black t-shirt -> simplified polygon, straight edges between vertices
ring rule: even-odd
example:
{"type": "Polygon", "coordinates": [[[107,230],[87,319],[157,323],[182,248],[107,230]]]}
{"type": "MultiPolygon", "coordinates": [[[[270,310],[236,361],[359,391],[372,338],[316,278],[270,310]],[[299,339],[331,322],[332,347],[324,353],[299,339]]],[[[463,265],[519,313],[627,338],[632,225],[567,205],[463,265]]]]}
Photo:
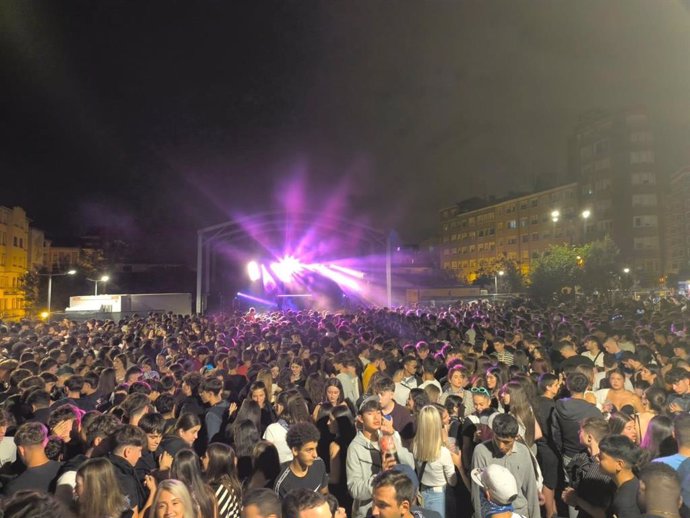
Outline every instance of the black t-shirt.
{"type": "Polygon", "coordinates": [[[328,476],[324,462],[321,458],[317,458],[315,462],[308,469],[307,474],[303,477],[297,477],[290,468],[291,462],[284,463],[281,468],[281,472],[277,478],[274,489],[280,498],[282,498],[293,489],[304,488],[317,491],[328,487],[328,476]]]}
{"type": "Polygon", "coordinates": [[[637,495],[639,487],[639,479],[633,478],[619,487],[615,494],[611,505],[607,513],[607,517],[611,518],[615,517],[620,518],[642,518],[642,514],[637,504],[637,495]]]}
{"type": "Polygon", "coordinates": [[[32,468],[28,468],[16,478],[7,483],[4,489],[4,495],[9,496],[21,490],[34,490],[42,492],[53,492],[56,479],[61,467],[61,463],[54,461],[50,461],[40,466],[32,468]]]}

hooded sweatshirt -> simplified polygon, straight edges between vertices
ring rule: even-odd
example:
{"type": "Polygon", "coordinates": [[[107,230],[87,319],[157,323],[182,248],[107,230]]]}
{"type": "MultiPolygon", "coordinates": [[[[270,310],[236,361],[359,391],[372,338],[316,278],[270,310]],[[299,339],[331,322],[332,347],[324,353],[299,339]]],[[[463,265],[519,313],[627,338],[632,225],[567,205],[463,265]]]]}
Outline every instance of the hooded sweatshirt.
{"type": "Polygon", "coordinates": [[[571,457],[578,453],[585,451],[586,448],[580,444],[579,435],[580,421],[586,418],[593,417],[603,417],[602,413],[594,404],[582,399],[567,398],[556,401],[551,424],[552,428],[552,437],[555,445],[560,453],[567,457],[571,457]]]}

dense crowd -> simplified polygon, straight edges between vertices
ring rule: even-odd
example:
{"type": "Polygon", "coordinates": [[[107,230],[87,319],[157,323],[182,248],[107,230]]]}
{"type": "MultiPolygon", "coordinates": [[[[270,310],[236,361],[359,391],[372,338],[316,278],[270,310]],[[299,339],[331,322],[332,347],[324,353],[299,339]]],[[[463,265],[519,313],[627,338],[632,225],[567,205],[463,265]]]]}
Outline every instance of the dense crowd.
{"type": "Polygon", "coordinates": [[[344,312],[290,311],[192,316],[153,314],[120,320],[0,323],[0,484],[4,517],[155,518],[401,518],[616,517],[621,518],[690,516],[690,371],[686,299],[624,301],[616,306],[591,298],[544,305],[523,298],[502,302],[476,301],[435,309],[363,309],[344,312]]]}

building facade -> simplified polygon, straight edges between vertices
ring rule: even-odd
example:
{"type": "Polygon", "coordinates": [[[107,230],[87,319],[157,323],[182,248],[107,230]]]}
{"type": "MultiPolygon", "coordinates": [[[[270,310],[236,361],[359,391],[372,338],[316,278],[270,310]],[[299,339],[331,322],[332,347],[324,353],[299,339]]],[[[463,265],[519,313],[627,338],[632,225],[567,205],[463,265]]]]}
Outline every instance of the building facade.
{"type": "Polygon", "coordinates": [[[582,116],[568,143],[568,166],[570,183],[559,187],[499,201],[471,199],[440,211],[441,227],[440,243],[441,265],[457,277],[472,282],[483,263],[504,257],[516,261],[523,274],[529,274],[533,262],[552,244],[575,244],[610,237],[620,249],[621,263],[632,270],[638,283],[649,286],[656,285],[663,271],[673,271],[672,266],[688,260],[688,232],[690,225],[683,226],[681,216],[688,214],[688,193],[680,195],[683,188],[690,188],[690,171],[679,172],[671,189],[676,201],[675,213],[667,219],[673,222],[674,258],[664,264],[662,252],[662,215],[655,161],[654,139],[645,109],[637,108],[614,113],[591,112],[582,116]]]}
{"type": "Polygon", "coordinates": [[[24,299],[21,289],[21,278],[28,271],[30,240],[30,222],[24,210],[19,207],[11,208],[0,206],[0,319],[16,319],[24,316],[24,299]]]}
{"type": "Polygon", "coordinates": [[[690,166],[678,171],[671,176],[664,198],[665,231],[665,272],[676,275],[681,274],[686,275],[690,274],[690,166]]]}
{"type": "Polygon", "coordinates": [[[632,269],[638,281],[643,285],[655,285],[662,272],[661,225],[658,179],[655,163],[654,138],[646,111],[642,107],[613,113],[591,112],[582,116],[569,142],[569,171],[571,179],[580,184],[580,199],[583,206],[589,207],[592,215],[588,232],[589,238],[598,239],[608,234],[620,249],[622,262],[632,269]]]}
{"type": "Polygon", "coordinates": [[[450,271],[458,278],[473,282],[482,265],[503,258],[515,261],[523,274],[528,274],[534,261],[553,244],[576,244],[581,241],[584,228],[578,197],[578,183],[571,183],[562,186],[532,194],[502,200],[476,208],[482,203],[475,199],[441,210],[441,237],[439,245],[442,269],[450,271]]]}

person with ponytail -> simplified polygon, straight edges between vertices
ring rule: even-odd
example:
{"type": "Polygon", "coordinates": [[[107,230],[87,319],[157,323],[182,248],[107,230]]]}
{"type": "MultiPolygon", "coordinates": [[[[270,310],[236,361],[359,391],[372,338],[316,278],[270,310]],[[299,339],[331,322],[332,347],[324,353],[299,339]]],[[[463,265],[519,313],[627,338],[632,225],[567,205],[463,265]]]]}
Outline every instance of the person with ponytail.
{"type": "Polygon", "coordinates": [[[637,502],[637,494],[639,490],[639,480],[636,474],[648,458],[648,453],[637,445],[628,437],[621,435],[610,435],[601,440],[599,447],[599,459],[601,470],[611,477],[616,486],[616,491],[607,513],[608,516],[616,516],[622,518],[642,518],[642,513],[637,502]]]}

